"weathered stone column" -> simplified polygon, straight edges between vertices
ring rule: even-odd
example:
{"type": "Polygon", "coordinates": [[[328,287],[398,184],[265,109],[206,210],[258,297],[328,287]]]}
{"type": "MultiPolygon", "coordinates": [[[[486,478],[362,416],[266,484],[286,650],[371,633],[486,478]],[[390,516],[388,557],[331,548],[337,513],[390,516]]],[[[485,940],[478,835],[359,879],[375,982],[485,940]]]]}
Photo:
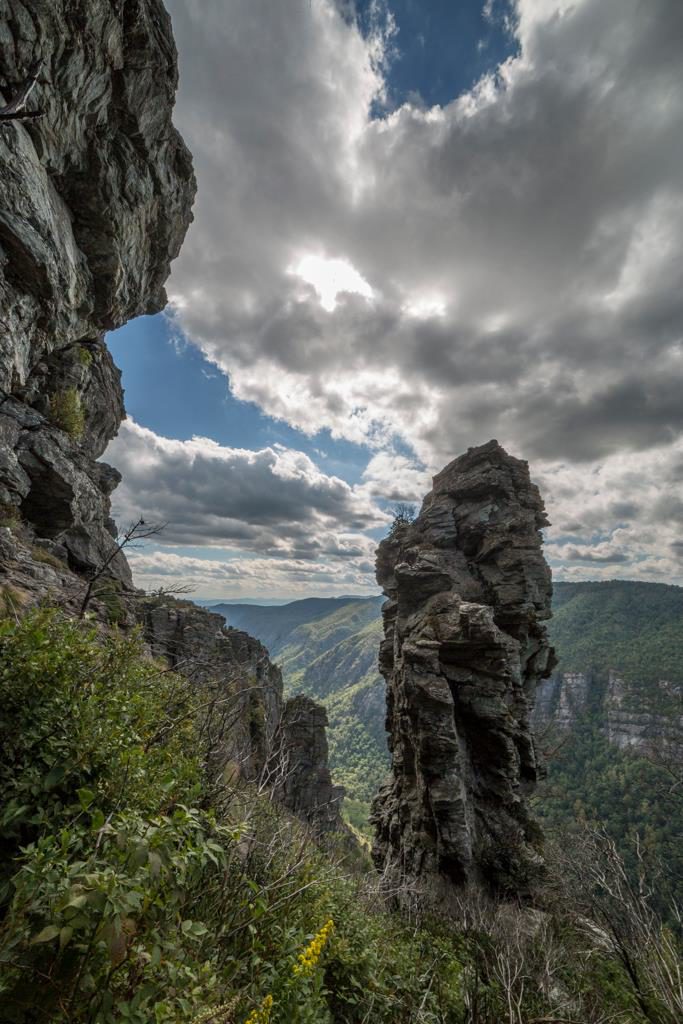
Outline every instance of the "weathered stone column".
{"type": "Polygon", "coordinates": [[[398,891],[416,888],[423,895],[440,898],[452,887],[474,882],[498,892],[524,893],[542,866],[538,831],[525,800],[534,787],[539,770],[529,718],[538,681],[548,675],[555,662],[542,621],[550,617],[551,576],[542,553],[541,528],[547,524],[540,492],[530,481],[527,463],[510,456],[494,440],[454,460],[436,478],[415,522],[399,524],[378,548],[376,576],[388,599],[383,608],[385,636],[381,646],[380,669],[387,682],[387,726],[393,771],[372,808],[377,840],[372,854],[388,885],[398,891]]]}

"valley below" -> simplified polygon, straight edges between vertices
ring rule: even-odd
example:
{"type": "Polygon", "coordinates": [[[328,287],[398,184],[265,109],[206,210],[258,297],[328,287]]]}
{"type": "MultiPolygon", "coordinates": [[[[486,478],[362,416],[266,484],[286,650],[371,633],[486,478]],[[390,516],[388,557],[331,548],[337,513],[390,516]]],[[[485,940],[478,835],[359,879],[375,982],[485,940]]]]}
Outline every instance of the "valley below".
{"type": "MultiPolygon", "coordinates": [[[[587,820],[604,822],[626,849],[636,831],[659,853],[671,878],[683,878],[683,811],[672,793],[683,765],[683,587],[617,580],[607,582],[555,583],[549,633],[559,661],[554,671],[538,688],[533,721],[548,773],[534,796],[534,809],[549,832],[587,820]]],[[[258,637],[282,670],[286,693],[307,693],[327,707],[330,765],[334,781],[345,787],[345,817],[369,837],[368,817],[372,799],[390,768],[385,731],[385,686],[377,668],[383,597],[306,599],[279,606],[219,603],[212,607],[228,624],[258,637]]]]}

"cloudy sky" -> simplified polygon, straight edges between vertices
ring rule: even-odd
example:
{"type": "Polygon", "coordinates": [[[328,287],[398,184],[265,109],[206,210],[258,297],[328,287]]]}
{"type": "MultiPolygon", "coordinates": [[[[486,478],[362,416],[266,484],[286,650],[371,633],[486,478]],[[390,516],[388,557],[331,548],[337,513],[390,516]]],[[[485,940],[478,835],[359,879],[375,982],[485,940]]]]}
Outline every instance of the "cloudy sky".
{"type": "Polygon", "coordinates": [[[174,20],[181,75],[176,121],[194,155],[199,187],[194,223],[172,272],[167,313],[133,322],[108,339],[124,377],[129,418],[105,456],[125,474],[114,504],[120,522],[138,516],[169,522],[162,543],[132,553],[137,582],[144,588],[190,581],[198,597],[259,598],[374,592],[373,553],[394,501],[420,501],[433,473],[469,446],[494,438],[528,461],[550,509],[547,555],[558,579],[631,578],[683,582],[683,3],[671,0],[166,0],[174,20]]]}

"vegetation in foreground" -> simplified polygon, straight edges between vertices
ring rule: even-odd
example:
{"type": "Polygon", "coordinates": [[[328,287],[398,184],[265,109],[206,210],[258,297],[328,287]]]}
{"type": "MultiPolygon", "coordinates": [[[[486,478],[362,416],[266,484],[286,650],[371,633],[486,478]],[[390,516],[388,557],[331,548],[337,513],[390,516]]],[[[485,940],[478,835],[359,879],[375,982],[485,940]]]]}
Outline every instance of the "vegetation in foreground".
{"type": "MultiPolygon", "coordinates": [[[[94,627],[45,610],[0,623],[0,784],[4,797],[0,820],[0,1020],[9,1024],[36,1022],[209,1022],[229,1024],[359,1024],[363,1021],[426,1024],[601,1024],[614,1021],[672,1024],[679,1019],[674,981],[667,987],[659,975],[678,971],[675,939],[646,914],[659,974],[652,969],[635,925],[613,934],[606,915],[598,942],[594,928],[573,922],[563,896],[544,914],[465,897],[449,919],[412,921],[383,909],[370,874],[349,874],[330,852],[317,849],[299,827],[253,790],[224,785],[216,760],[208,756],[210,725],[202,713],[202,691],[142,656],[138,640],[99,634],[94,627]]],[[[600,878],[592,878],[593,892],[602,892],[600,878]]]]}

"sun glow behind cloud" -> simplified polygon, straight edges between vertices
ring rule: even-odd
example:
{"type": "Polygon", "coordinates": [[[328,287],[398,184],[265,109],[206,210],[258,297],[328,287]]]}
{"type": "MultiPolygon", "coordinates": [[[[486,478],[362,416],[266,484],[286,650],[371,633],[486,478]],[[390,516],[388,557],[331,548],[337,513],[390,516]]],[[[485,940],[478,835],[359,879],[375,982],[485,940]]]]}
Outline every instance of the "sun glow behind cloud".
{"type": "Polygon", "coordinates": [[[289,268],[288,273],[295,275],[314,288],[319,298],[321,306],[330,313],[337,306],[337,296],[342,293],[356,293],[367,299],[372,299],[374,295],[373,289],[351,263],[346,260],[338,258],[329,259],[315,254],[307,254],[289,268]]]}

